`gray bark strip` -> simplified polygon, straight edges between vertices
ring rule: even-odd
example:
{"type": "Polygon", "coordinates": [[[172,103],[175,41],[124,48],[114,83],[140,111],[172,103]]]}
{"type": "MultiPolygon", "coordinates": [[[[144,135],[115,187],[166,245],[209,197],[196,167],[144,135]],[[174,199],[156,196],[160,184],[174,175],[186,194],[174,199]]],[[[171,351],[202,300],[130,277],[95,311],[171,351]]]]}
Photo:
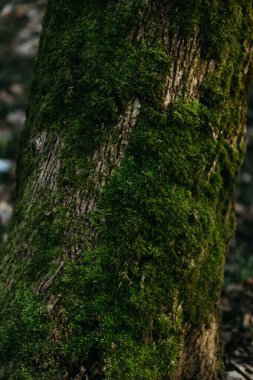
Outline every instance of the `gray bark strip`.
{"type": "MultiPolygon", "coordinates": [[[[94,183],[94,189],[92,192],[86,191],[83,194],[80,189],[74,197],[75,203],[74,212],[71,216],[71,220],[78,220],[81,216],[83,220],[86,220],[86,227],[89,231],[89,240],[92,241],[92,229],[89,222],[89,214],[95,209],[98,200],[99,190],[104,187],[108,179],[120,165],[124,156],[125,151],[133,129],[136,125],[140,110],[140,103],[136,97],[128,105],[125,113],[119,117],[119,121],[113,129],[110,135],[109,135],[107,143],[103,144],[93,155],[92,159],[91,159],[94,164],[94,168],[87,179],[88,182],[94,183]]],[[[50,287],[53,281],[60,272],[64,265],[64,260],[58,257],[57,262],[59,263],[57,269],[53,275],[46,274],[44,278],[39,283],[35,288],[35,292],[38,293],[45,291],[50,287]]],[[[83,247],[73,246],[66,249],[72,253],[66,252],[69,257],[73,260],[80,252],[83,247]]],[[[73,239],[73,235],[75,234],[75,229],[73,226],[66,234],[66,240],[73,239]]],[[[68,204],[68,200],[66,200],[65,206],[68,204]]],[[[43,177],[40,173],[39,178],[43,177]]],[[[47,165],[48,168],[53,166],[47,165]]],[[[41,168],[45,168],[43,164],[41,168]]]]}
{"type": "Polygon", "coordinates": [[[199,329],[194,329],[190,326],[185,327],[185,337],[184,348],[182,354],[182,365],[178,372],[172,380],[182,380],[180,379],[189,380],[195,379],[204,380],[213,380],[217,379],[217,369],[219,368],[220,364],[221,347],[219,341],[219,334],[218,317],[214,315],[210,315],[210,320],[208,324],[199,329]],[[214,374],[210,374],[212,370],[214,374]]]}
{"type": "Polygon", "coordinates": [[[172,63],[167,79],[164,104],[166,108],[172,103],[177,101],[183,94],[188,101],[199,98],[199,88],[206,75],[215,69],[215,62],[201,59],[201,54],[199,40],[199,32],[197,29],[194,35],[186,40],[182,40],[179,36],[175,36],[174,40],[170,41],[168,37],[165,37],[165,40],[168,45],[170,55],[175,58],[172,63]]]}

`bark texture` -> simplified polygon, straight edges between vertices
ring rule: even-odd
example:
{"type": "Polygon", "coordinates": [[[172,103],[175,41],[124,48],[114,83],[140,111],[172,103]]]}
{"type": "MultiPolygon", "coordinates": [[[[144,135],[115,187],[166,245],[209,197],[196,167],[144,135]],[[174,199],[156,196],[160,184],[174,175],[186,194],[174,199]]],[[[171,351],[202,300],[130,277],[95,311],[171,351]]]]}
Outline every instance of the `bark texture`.
{"type": "Polygon", "coordinates": [[[234,230],[233,193],[245,146],[246,83],[251,65],[252,1],[156,1],[152,0],[96,1],[49,0],[33,79],[27,120],[20,143],[16,210],[10,238],[1,261],[0,362],[2,379],[177,380],[216,380],[222,377],[217,307],[222,281],[225,250],[234,230]]]}

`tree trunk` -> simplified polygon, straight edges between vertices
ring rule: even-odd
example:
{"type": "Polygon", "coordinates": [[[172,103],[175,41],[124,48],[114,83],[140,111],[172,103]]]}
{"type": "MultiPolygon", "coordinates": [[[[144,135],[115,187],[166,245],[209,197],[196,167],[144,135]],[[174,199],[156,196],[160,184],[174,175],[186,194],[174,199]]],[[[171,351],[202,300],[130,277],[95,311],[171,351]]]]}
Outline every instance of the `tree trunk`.
{"type": "Polygon", "coordinates": [[[1,261],[1,278],[2,286],[0,320],[1,379],[31,379],[148,380],[183,379],[216,380],[222,376],[218,304],[223,275],[224,256],[228,242],[234,232],[233,195],[237,175],[245,147],[246,82],[251,62],[252,2],[248,0],[175,1],[133,0],[116,1],[49,0],[31,90],[27,122],[22,133],[19,156],[16,209],[10,237],[1,261]]]}

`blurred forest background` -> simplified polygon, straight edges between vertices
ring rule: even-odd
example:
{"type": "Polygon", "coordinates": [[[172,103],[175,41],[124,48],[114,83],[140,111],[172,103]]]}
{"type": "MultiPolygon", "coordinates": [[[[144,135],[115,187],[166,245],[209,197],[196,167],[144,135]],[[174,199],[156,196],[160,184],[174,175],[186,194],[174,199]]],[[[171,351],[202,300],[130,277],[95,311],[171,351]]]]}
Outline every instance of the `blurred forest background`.
{"type": "MultiPolygon", "coordinates": [[[[46,0],[8,0],[2,0],[0,7],[0,37],[1,41],[0,50],[0,252],[3,248],[3,244],[6,239],[13,209],[15,165],[15,160],[20,130],[25,120],[25,112],[35,55],[38,47],[41,28],[41,21],[46,0]]],[[[247,144],[248,149],[246,159],[239,180],[239,184],[236,196],[235,207],[237,218],[237,231],[227,256],[227,262],[225,270],[225,283],[222,296],[221,307],[223,318],[222,338],[225,345],[225,363],[231,379],[253,379],[253,244],[253,95],[249,101],[247,144]]]]}

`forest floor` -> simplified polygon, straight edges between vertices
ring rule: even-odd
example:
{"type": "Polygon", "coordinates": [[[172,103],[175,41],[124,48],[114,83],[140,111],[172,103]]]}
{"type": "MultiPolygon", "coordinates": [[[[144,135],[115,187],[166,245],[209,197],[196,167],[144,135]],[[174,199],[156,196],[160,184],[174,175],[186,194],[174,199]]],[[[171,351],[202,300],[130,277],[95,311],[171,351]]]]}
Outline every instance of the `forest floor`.
{"type": "Polygon", "coordinates": [[[251,95],[249,104],[247,142],[247,152],[246,159],[239,180],[239,184],[236,195],[235,208],[237,219],[237,230],[235,236],[230,245],[230,249],[227,255],[225,271],[225,279],[221,302],[222,320],[223,318],[222,331],[222,337],[224,345],[224,354],[226,367],[230,374],[227,380],[253,379],[253,233],[252,235],[253,227],[253,99],[251,95]]]}
{"type": "MultiPolygon", "coordinates": [[[[0,7],[0,34],[2,42],[0,48],[0,251],[2,242],[6,239],[8,226],[12,213],[15,163],[15,157],[19,131],[25,119],[25,111],[34,58],[38,47],[42,15],[46,0],[2,0],[0,7]]],[[[241,176],[235,204],[235,209],[237,214],[238,226],[236,235],[232,242],[227,258],[225,273],[225,283],[222,295],[221,308],[223,318],[222,331],[222,338],[224,345],[224,357],[227,374],[227,380],[253,380],[253,244],[253,110],[253,100],[249,108],[248,152],[241,176]]]]}

